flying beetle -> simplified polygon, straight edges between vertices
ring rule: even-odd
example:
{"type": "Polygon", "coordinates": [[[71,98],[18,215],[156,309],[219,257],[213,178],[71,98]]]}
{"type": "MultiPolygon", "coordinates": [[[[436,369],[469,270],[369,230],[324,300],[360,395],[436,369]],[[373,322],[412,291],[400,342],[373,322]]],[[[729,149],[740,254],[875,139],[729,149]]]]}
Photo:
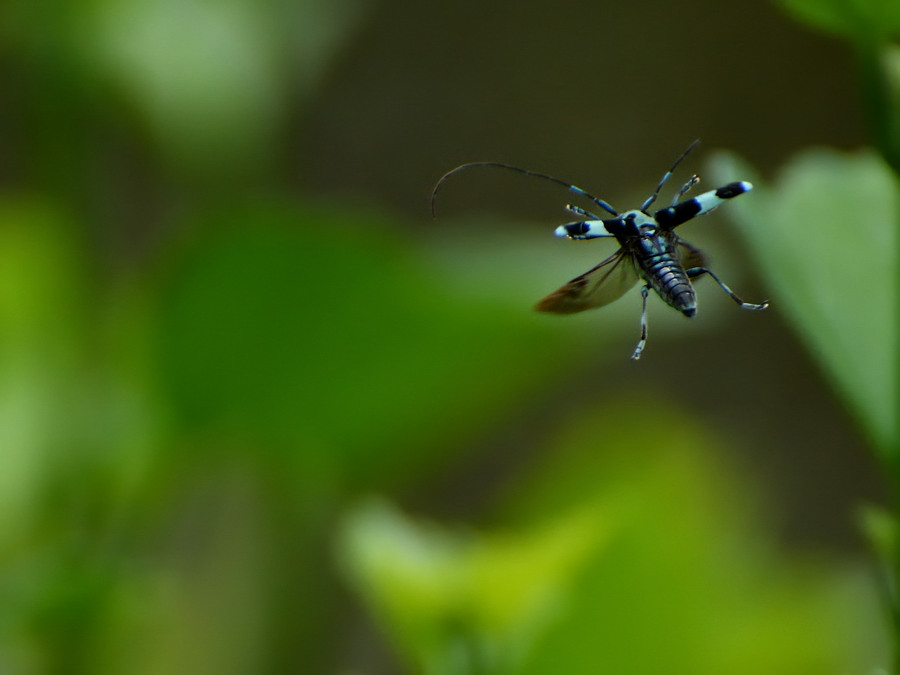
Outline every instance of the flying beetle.
{"type": "Polygon", "coordinates": [[[752,190],[752,184],[746,181],[736,181],[689,199],[682,199],[701,180],[695,174],[680,188],[669,206],[650,213],[650,208],[675,170],[699,142],[699,138],[685,150],[662,177],[654,191],[639,208],[619,213],[607,202],[562,179],[498,162],[474,162],[461,165],[444,174],[432,190],[431,209],[434,218],[437,192],[450,176],[475,167],[495,167],[553,182],[590,201],[612,217],[602,218],[576,205],[567,204],[565,209],[581,219],[558,226],[555,235],[575,240],[615,238],[621,248],[593,268],[573,279],[537,303],[535,310],[557,314],[570,314],[605,305],[621,297],[639,281],[643,282],[640,338],[631,357],[634,361],[640,358],[647,341],[647,299],[651,288],[666,303],[688,317],[694,317],[697,309],[696,294],[691,282],[706,273],[743,309],[762,310],[768,307],[768,300],[759,304],[747,303],[738,296],[708,268],[702,252],[676,235],[674,228],[696,217],[710,212],[726,201],[752,190]]]}

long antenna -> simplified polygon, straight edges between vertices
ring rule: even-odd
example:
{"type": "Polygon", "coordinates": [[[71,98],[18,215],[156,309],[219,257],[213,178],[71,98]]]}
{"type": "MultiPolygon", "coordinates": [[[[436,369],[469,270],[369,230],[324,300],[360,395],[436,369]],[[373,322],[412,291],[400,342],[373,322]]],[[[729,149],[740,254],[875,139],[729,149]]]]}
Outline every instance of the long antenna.
{"type": "Polygon", "coordinates": [[[692,150],[700,143],[700,139],[697,139],[687,147],[687,148],[678,158],[667,172],[663,176],[652,195],[644,202],[640,209],[644,213],[657,198],[662,188],[669,179],[674,171],[692,150]]]}
{"type": "Polygon", "coordinates": [[[451,176],[461,171],[477,167],[496,167],[543,179],[561,185],[571,191],[590,200],[613,216],[619,216],[618,212],[605,201],[592,195],[584,190],[561,179],[545,174],[528,170],[498,162],[474,162],[461,165],[445,173],[437,182],[433,189],[431,196],[431,206],[432,218],[436,217],[436,199],[439,188],[451,176]]]}

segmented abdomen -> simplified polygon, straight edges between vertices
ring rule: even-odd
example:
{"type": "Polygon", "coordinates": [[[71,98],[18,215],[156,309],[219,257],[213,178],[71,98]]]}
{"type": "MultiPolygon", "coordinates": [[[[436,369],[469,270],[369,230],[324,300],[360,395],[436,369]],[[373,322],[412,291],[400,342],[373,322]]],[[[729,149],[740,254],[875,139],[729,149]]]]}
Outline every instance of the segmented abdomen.
{"type": "Polygon", "coordinates": [[[680,311],[687,316],[693,316],[696,311],[696,298],[694,290],[684,269],[678,260],[669,253],[661,253],[642,258],[640,255],[636,256],[640,274],[667,304],[680,311]]]}

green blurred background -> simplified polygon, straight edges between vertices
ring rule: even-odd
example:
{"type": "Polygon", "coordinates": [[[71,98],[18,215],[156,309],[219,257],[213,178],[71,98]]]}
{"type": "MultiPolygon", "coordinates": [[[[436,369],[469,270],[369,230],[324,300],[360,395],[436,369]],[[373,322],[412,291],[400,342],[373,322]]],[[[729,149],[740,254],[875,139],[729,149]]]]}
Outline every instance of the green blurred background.
{"type": "Polygon", "coordinates": [[[837,39],[808,30],[768,2],[562,2],[349,0],[5,0],[0,21],[0,673],[644,674],[875,673],[891,659],[879,564],[860,533],[860,509],[869,504],[869,530],[878,530],[896,444],[896,176],[867,145],[869,115],[853,52],[837,39]],[[708,280],[698,282],[700,313],[691,323],[651,298],[649,344],[640,363],[627,359],[639,335],[638,290],[601,311],[561,318],[532,313],[532,303],[612,252],[608,242],[573,243],[552,237],[568,195],[552,185],[491,171],[465,173],[444,186],[436,222],[427,209],[431,186],[442,173],[465,160],[501,160],[570,179],[624,209],[640,203],[680,151],[702,137],[672,190],[696,170],[707,188],[736,179],[753,179],[757,190],[679,232],[710,255],[715,270],[745,299],[773,301],[768,313],[742,312],[708,280]]]}

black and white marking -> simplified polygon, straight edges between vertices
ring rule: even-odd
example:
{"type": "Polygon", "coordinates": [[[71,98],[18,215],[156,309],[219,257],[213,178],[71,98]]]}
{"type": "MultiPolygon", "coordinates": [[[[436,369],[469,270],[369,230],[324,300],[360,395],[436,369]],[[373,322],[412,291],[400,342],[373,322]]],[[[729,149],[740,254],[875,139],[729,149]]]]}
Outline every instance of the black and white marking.
{"type": "Polygon", "coordinates": [[[750,191],[753,185],[746,181],[737,181],[688,199],[681,200],[700,180],[695,174],[680,188],[669,206],[652,213],[648,211],[675,170],[700,141],[695,141],[677,159],[639,209],[619,213],[607,202],[568,182],[552,176],[496,162],[477,162],[460,165],[442,176],[432,191],[431,206],[434,217],[437,192],[447,178],[461,171],[476,167],[498,167],[553,182],[590,201],[613,218],[601,218],[578,205],[566,204],[566,210],[582,219],[556,227],[556,236],[579,240],[614,237],[621,246],[614,254],[587,272],[575,278],[539,302],[535,308],[539,311],[560,314],[569,314],[605,305],[620,297],[639,281],[645,282],[642,288],[641,336],[631,358],[640,359],[647,338],[647,297],[651,288],[669,305],[691,318],[696,312],[696,295],[691,281],[705,274],[709,276],[742,308],[759,311],[768,307],[768,301],[758,304],[744,302],[708,268],[702,252],[678,237],[674,231],[676,227],[696,217],[710,212],[728,200],[750,191]]]}

